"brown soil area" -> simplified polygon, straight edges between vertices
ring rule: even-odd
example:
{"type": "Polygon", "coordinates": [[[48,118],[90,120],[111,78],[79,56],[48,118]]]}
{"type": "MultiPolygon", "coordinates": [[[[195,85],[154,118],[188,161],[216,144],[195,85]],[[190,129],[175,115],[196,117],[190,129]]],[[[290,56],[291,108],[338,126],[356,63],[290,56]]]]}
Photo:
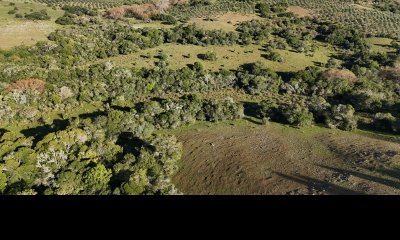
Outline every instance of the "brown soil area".
{"type": "Polygon", "coordinates": [[[180,169],[173,180],[179,190],[186,194],[322,194],[400,194],[400,144],[387,139],[378,135],[360,132],[352,133],[316,127],[304,129],[297,129],[272,123],[268,126],[239,122],[228,124],[217,124],[217,126],[196,126],[189,129],[182,129],[175,132],[184,147],[184,154],[180,169]]]}
{"type": "Polygon", "coordinates": [[[312,16],[312,12],[310,10],[303,8],[299,6],[289,6],[288,9],[288,11],[293,13],[301,17],[307,17],[312,16]]]}

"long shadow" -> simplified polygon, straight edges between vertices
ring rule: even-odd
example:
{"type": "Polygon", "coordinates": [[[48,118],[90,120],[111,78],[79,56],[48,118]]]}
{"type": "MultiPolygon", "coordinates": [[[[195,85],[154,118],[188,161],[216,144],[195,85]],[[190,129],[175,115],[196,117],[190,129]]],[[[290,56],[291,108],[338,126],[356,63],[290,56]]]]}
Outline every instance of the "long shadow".
{"type": "Polygon", "coordinates": [[[350,170],[336,168],[322,165],[318,165],[316,166],[330,170],[348,174],[358,177],[362,179],[374,182],[388,186],[393,188],[400,189],[400,182],[395,181],[382,178],[374,176],[369,175],[362,173],[350,170]]]}
{"type": "Polygon", "coordinates": [[[137,157],[140,153],[140,149],[143,147],[148,149],[155,150],[153,146],[149,145],[148,143],[137,137],[132,134],[134,133],[128,132],[122,132],[118,137],[116,144],[122,146],[123,148],[123,155],[128,154],[126,153],[131,153],[137,157]]]}
{"type": "Polygon", "coordinates": [[[277,175],[284,178],[298,183],[308,187],[312,187],[319,191],[323,190],[331,194],[340,195],[364,195],[365,193],[345,188],[334,184],[316,179],[306,176],[299,175],[293,176],[286,175],[281,173],[275,172],[277,175]]]}
{"type": "Polygon", "coordinates": [[[83,119],[90,118],[92,120],[93,120],[98,117],[101,116],[105,116],[108,114],[104,111],[98,110],[100,111],[97,111],[89,113],[84,113],[79,115],[79,118],[83,119]]]}
{"type": "Polygon", "coordinates": [[[368,133],[368,137],[379,140],[381,140],[393,142],[400,143],[400,135],[396,134],[389,130],[385,131],[384,130],[375,128],[373,124],[358,123],[357,128],[361,130],[365,131],[368,133]]]}
{"type": "Polygon", "coordinates": [[[389,176],[390,177],[395,178],[400,180],[400,169],[375,169],[374,171],[378,172],[383,175],[389,176]]]}
{"type": "Polygon", "coordinates": [[[386,44],[374,44],[374,45],[382,47],[390,47],[390,45],[386,44]]]}
{"type": "Polygon", "coordinates": [[[315,66],[322,67],[324,66],[324,63],[315,61],[312,61],[312,62],[315,66]]]}
{"type": "Polygon", "coordinates": [[[258,114],[258,110],[259,108],[258,103],[250,102],[243,102],[244,109],[244,113],[247,117],[248,116],[256,118],[259,118],[258,114]]]}
{"type": "Polygon", "coordinates": [[[129,107],[125,107],[114,105],[110,106],[111,108],[112,109],[121,111],[126,112],[132,111],[131,110],[131,108],[129,107]]]}
{"type": "Polygon", "coordinates": [[[243,119],[250,122],[254,124],[261,125],[262,125],[262,123],[253,119],[249,117],[244,117],[243,119]]]}
{"type": "Polygon", "coordinates": [[[64,130],[68,127],[70,123],[69,120],[54,120],[52,124],[48,124],[36,127],[23,130],[20,132],[26,137],[34,137],[33,144],[33,146],[35,146],[37,142],[38,142],[43,139],[43,137],[50,133],[62,130],[64,130]]]}
{"type": "Polygon", "coordinates": [[[5,130],[7,129],[1,128],[0,128],[0,136],[1,138],[3,134],[9,131],[5,130]]]}
{"type": "Polygon", "coordinates": [[[295,73],[296,72],[276,72],[281,78],[284,82],[287,82],[294,77],[295,73]]]}

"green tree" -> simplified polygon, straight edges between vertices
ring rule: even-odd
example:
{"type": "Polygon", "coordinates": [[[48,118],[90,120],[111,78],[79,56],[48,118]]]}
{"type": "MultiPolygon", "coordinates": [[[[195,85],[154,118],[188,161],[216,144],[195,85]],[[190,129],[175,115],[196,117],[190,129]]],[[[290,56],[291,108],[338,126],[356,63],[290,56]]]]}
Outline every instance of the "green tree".
{"type": "Polygon", "coordinates": [[[85,174],[83,177],[84,183],[85,188],[83,193],[86,194],[108,194],[109,192],[109,186],[108,184],[110,180],[112,175],[112,171],[101,164],[97,164],[94,168],[90,168],[85,174]]]}
{"type": "Polygon", "coordinates": [[[331,128],[336,128],[347,131],[351,131],[357,128],[357,121],[354,115],[355,111],[353,107],[350,105],[344,105],[340,104],[332,107],[331,111],[327,114],[326,121],[327,126],[331,128]]]}
{"type": "Polygon", "coordinates": [[[2,173],[4,172],[0,170],[0,193],[3,193],[7,186],[7,177],[5,173],[2,173]]]}

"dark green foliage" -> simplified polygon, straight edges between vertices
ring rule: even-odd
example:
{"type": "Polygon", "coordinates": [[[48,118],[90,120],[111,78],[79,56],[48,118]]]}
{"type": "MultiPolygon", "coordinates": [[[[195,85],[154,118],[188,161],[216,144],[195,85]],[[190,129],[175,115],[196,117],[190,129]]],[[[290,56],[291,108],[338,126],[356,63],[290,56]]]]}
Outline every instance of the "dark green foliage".
{"type": "MultiPolygon", "coordinates": [[[[7,171],[0,173],[0,191],[9,194],[107,194],[115,193],[130,194],[163,194],[174,193],[175,189],[168,179],[177,169],[177,162],[180,158],[181,146],[176,143],[176,139],[166,136],[151,136],[142,140],[131,133],[126,138],[126,133],[122,133],[122,127],[114,133],[119,137],[114,140],[105,137],[104,132],[100,130],[105,128],[100,120],[92,123],[85,123],[80,127],[48,134],[34,147],[30,145],[29,140],[21,136],[4,135],[1,139],[3,155],[0,165],[7,171]],[[146,173],[142,176],[149,180],[143,185],[138,181],[136,188],[143,188],[140,192],[125,191],[123,186],[128,182],[132,184],[130,179],[135,179],[138,171],[146,173]],[[15,140],[20,141],[25,147],[16,148],[15,140]],[[94,131],[96,135],[91,135],[86,131],[94,131]],[[6,149],[4,147],[11,144],[11,140],[14,144],[6,149]],[[131,158],[137,159],[137,161],[126,161],[131,158]],[[119,178],[123,172],[127,177],[119,178]]],[[[116,121],[111,118],[107,121],[116,121]]]]}
{"type": "Polygon", "coordinates": [[[344,105],[340,104],[332,107],[330,112],[329,113],[326,117],[326,123],[328,127],[332,128],[336,128],[347,131],[351,131],[357,128],[357,121],[354,115],[355,111],[353,107],[350,105],[344,105]]]}
{"type": "Polygon", "coordinates": [[[292,99],[289,101],[282,102],[278,102],[273,99],[262,100],[259,104],[258,111],[259,116],[263,119],[269,119],[298,127],[311,125],[314,119],[313,114],[309,110],[304,100],[305,99],[292,99]]]}
{"type": "Polygon", "coordinates": [[[58,24],[63,25],[71,25],[75,23],[74,19],[75,17],[75,16],[71,14],[65,13],[65,14],[57,19],[56,20],[55,22],[58,24]]]}
{"type": "Polygon", "coordinates": [[[210,5],[212,4],[210,0],[190,0],[189,3],[192,6],[198,6],[200,5],[205,6],[210,5]]]}
{"type": "Polygon", "coordinates": [[[48,14],[46,10],[40,10],[42,11],[34,12],[30,13],[25,15],[25,18],[29,20],[50,20],[50,16],[48,14]]]}
{"type": "Polygon", "coordinates": [[[320,68],[316,67],[307,67],[306,69],[298,72],[287,82],[282,86],[282,90],[289,93],[293,93],[311,96],[316,95],[325,97],[341,95],[347,92],[351,89],[351,82],[344,78],[330,77],[325,74],[320,68]]]}
{"type": "Polygon", "coordinates": [[[311,125],[313,122],[313,114],[308,110],[307,106],[305,106],[304,102],[294,102],[292,103],[284,103],[280,104],[276,111],[276,115],[273,119],[296,126],[298,127],[311,125]]]}
{"type": "Polygon", "coordinates": [[[261,118],[273,118],[276,116],[278,107],[278,103],[273,99],[266,99],[268,100],[264,100],[259,103],[258,113],[261,118]]]}
{"type": "Polygon", "coordinates": [[[206,45],[231,45],[237,43],[239,37],[236,32],[226,32],[222,30],[205,30],[198,27],[194,24],[184,25],[182,24],[169,30],[165,30],[165,36],[166,42],[175,42],[183,44],[206,45]]]}
{"type": "Polygon", "coordinates": [[[62,25],[71,25],[80,23],[80,22],[77,17],[82,16],[88,16],[93,17],[98,15],[96,14],[98,14],[96,10],[90,9],[84,7],[76,6],[65,6],[62,8],[65,12],[64,15],[60,17],[56,20],[56,23],[62,25]]]}
{"type": "Polygon", "coordinates": [[[281,13],[285,12],[288,6],[286,3],[270,4],[265,2],[261,2],[256,5],[256,8],[261,17],[267,18],[268,17],[273,13],[278,14],[276,13],[281,13]]]}
{"type": "Polygon", "coordinates": [[[199,54],[199,56],[198,57],[203,60],[212,61],[216,61],[217,59],[216,53],[214,52],[209,51],[203,54],[199,54]]]}
{"type": "Polygon", "coordinates": [[[243,89],[250,94],[258,95],[267,92],[276,93],[278,92],[281,81],[280,77],[277,74],[260,63],[254,63],[250,64],[246,64],[240,67],[237,72],[237,76],[238,86],[243,89]]]}
{"type": "Polygon", "coordinates": [[[96,10],[91,9],[80,6],[65,6],[61,8],[67,13],[74,14],[78,16],[86,15],[91,16],[96,16],[98,14],[96,10]]]}
{"type": "Polygon", "coordinates": [[[393,116],[392,114],[388,113],[376,113],[374,116],[373,123],[375,129],[382,131],[393,132],[397,133],[400,129],[400,121],[393,116]]]}
{"type": "Polygon", "coordinates": [[[332,24],[328,24],[324,25],[319,25],[318,31],[323,39],[333,45],[340,47],[344,49],[359,50],[364,50],[368,48],[365,40],[358,30],[352,28],[348,28],[337,25],[332,24]]]}
{"type": "Polygon", "coordinates": [[[373,3],[374,8],[376,8],[382,11],[389,11],[396,14],[400,14],[400,2],[399,2],[395,0],[374,0],[373,3]]]}
{"type": "Polygon", "coordinates": [[[163,14],[157,14],[151,17],[152,20],[156,20],[161,21],[165,24],[173,25],[177,24],[178,20],[177,22],[176,18],[171,15],[163,14]]]}
{"type": "Polygon", "coordinates": [[[227,99],[227,100],[220,102],[212,100],[208,101],[206,101],[203,105],[203,111],[200,118],[201,120],[204,117],[205,120],[213,122],[224,120],[230,120],[239,119],[243,117],[244,115],[244,110],[242,105],[241,104],[237,104],[231,99],[227,99]]]}
{"type": "Polygon", "coordinates": [[[281,55],[277,52],[270,51],[270,52],[265,53],[267,54],[262,54],[263,57],[269,60],[276,62],[283,62],[284,60],[281,55]]]}

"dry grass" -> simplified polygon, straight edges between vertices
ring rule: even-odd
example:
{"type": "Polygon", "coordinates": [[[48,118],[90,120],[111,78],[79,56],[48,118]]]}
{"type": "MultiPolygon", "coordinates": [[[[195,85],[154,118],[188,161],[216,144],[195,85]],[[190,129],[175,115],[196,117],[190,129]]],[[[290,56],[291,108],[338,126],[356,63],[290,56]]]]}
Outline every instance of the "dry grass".
{"type": "Polygon", "coordinates": [[[373,10],[373,8],[371,7],[366,6],[358,4],[351,4],[349,5],[359,10],[365,10],[370,11],[368,10],[373,10]]]}
{"type": "Polygon", "coordinates": [[[352,72],[350,70],[344,69],[330,69],[326,71],[323,74],[325,78],[329,79],[333,79],[337,78],[347,80],[347,81],[352,83],[356,81],[357,80],[357,76],[352,72]]]}
{"type": "Polygon", "coordinates": [[[309,66],[315,65],[316,62],[325,63],[328,61],[331,52],[328,48],[321,46],[313,56],[307,56],[303,53],[299,53],[287,50],[277,50],[281,55],[285,61],[281,63],[267,60],[261,56],[264,52],[257,45],[241,46],[237,45],[233,46],[209,46],[205,47],[192,45],[164,44],[164,45],[150,49],[143,50],[133,54],[114,57],[102,60],[102,62],[109,60],[116,65],[143,67],[152,67],[157,60],[156,57],[162,49],[169,57],[168,59],[169,67],[175,69],[182,68],[188,64],[192,64],[197,61],[201,62],[206,69],[217,70],[220,68],[231,69],[235,69],[242,64],[258,61],[263,62],[274,71],[295,71],[302,70],[309,66]],[[217,61],[203,61],[198,58],[196,54],[204,53],[208,51],[212,51],[216,53],[217,57],[217,61]]]}
{"type": "Polygon", "coordinates": [[[299,6],[289,6],[288,9],[288,11],[293,13],[299,16],[300,17],[310,17],[312,16],[312,12],[309,10],[299,6]]]}
{"type": "Polygon", "coordinates": [[[209,125],[203,123],[172,131],[183,144],[184,152],[180,170],[173,179],[177,187],[185,194],[400,194],[399,172],[398,167],[400,163],[400,144],[382,139],[374,134],[352,133],[316,127],[296,129],[274,123],[267,126],[257,125],[242,121],[209,125]]]}
{"type": "Polygon", "coordinates": [[[107,9],[104,14],[104,17],[112,19],[122,19],[126,17],[132,17],[143,20],[147,21],[153,16],[167,9],[176,5],[185,4],[189,1],[186,0],[160,0],[154,3],[125,5],[118,7],[107,9]]]}
{"type": "Polygon", "coordinates": [[[393,67],[386,67],[381,70],[379,74],[380,74],[381,77],[398,82],[400,82],[400,64],[397,64],[393,67]]]}
{"type": "Polygon", "coordinates": [[[148,21],[153,15],[157,14],[160,10],[156,8],[156,5],[152,4],[134,4],[132,5],[127,5],[106,10],[105,14],[103,15],[107,18],[114,19],[122,19],[128,16],[130,17],[134,17],[134,18],[148,21]]]}
{"type": "Polygon", "coordinates": [[[393,40],[389,38],[371,37],[373,38],[368,38],[366,39],[368,44],[372,45],[371,46],[372,51],[377,52],[386,53],[395,51],[395,49],[390,46],[390,45],[393,40]]]}
{"type": "Polygon", "coordinates": [[[46,40],[49,33],[60,27],[60,25],[55,24],[55,20],[64,12],[59,10],[54,10],[42,4],[32,2],[16,1],[11,1],[17,4],[14,6],[9,6],[10,1],[0,1],[0,27],[1,31],[0,36],[0,49],[9,49],[16,46],[23,45],[31,45],[41,40],[46,40]],[[7,13],[8,11],[13,9],[15,6],[20,10],[16,12],[22,14],[31,12],[31,8],[34,11],[38,11],[45,8],[51,18],[49,21],[31,21],[15,18],[15,16],[7,13]]]}
{"type": "Polygon", "coordinates": [[[46,85],[45,81],[38,79],[27,79],[23,80],[19,80],[7,86],[5,89],[6,92],[15,91],[29,91],[33,90],[39,92],[39,93],[43,93],[45,90],[45,85],[46,85]]]}
{"type": "Polygon", "coordinates": [[[213,20],[212,21],[202,18],[194,18],[190,19],[189,23],[195,23],[200,27],[204,29],[210,30],[219,29],[227,31],[233,31],[236,29],[236,25],[240,23],[245,21],[249,21],[255,19],[260,19],[260,17],[254,14],[229,13],[225,13],[225,14],[211,18],[213,20]]]}

